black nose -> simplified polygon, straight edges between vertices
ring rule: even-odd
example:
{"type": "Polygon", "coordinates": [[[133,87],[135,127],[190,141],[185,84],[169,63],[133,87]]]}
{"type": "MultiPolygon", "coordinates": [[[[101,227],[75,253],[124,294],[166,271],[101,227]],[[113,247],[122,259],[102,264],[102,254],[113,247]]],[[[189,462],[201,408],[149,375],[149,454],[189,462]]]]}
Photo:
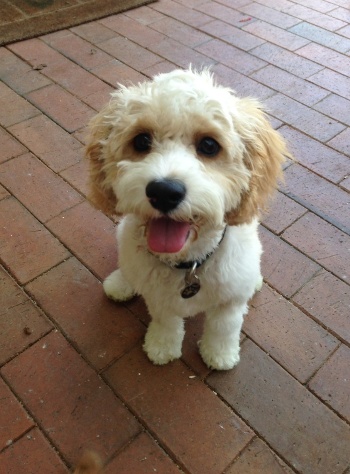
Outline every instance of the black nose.
{"type": "Polygon", "coordinates": [[[183,200],[186,194],[186,187],[181,181],[173,179],[157,179],[159,180],[154,180],[148,183],[146,187],[146,196],[148,197],[151,204],[154,208],[163,212],[166,213],[176,208],[183,200]]]}

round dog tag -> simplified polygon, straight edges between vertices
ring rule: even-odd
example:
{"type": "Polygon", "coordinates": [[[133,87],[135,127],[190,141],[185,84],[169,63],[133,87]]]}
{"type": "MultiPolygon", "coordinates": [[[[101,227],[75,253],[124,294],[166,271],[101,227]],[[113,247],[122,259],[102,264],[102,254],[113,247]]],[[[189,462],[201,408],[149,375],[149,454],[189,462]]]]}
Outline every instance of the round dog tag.
{"type": "Polygon", "coordinates": [[[186,299],[190,298],[194,296],[199,292],[200,288],[200,283],[196,281],[196,282],[193,283],[189,285],[185,286],[181,293],[182,298],[186,299]]]}

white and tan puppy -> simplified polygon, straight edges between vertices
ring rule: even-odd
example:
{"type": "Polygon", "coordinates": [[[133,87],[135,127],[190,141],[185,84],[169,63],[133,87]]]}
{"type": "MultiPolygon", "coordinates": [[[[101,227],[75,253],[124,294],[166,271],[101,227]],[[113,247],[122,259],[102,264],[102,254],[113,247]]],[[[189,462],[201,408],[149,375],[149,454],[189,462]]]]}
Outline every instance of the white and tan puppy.
{"type": "Polygon", "coordinates": [[[157,364],[163,364],[180,357],[184,331],[184,318],[202,312],[206,314],[204,332],[199,344],[201,356],[209,368],[229,369],[239,362],[239,341],[241,328],[248,301],[262,284],[260,269],[261,246],[258,235],[258,212],[274,189],[281,172],[281,164],[288,153],[282,138],[270,125],[256,100],[238,98],[231,89],[216,85],[211,73],[176,70],[170,73],[157,75],[152,81],[120,89],[113,94],[110,103],[92,120],[87,152],[91,165],[92,199],[99,208],[110,214],[116,213],[123,216],[117,228],[120,267],[105,280],[104,287],[107,296],[117,301],[124,301],[136,294],[143,296],[152,319],[145,338],[144,348],[150,360],[157,364]]]}

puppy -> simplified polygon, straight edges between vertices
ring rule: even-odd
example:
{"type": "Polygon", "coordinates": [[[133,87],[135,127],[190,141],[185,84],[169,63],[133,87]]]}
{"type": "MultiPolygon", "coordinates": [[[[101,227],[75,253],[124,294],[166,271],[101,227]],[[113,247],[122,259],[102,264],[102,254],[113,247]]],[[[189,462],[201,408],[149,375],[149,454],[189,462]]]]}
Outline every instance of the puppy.
{"type": "Polygon", "coordinates": [[[151,318],[143,347],[152,363],[161,365],[180,357],[184,331],[184,318],[204,311],[206,315],[203,335],[199,344],[200,354],[208,367],[220,370],[229,369],[239,363],[239,344],[240,332],[248,301],[261,286],[260,259],[262,250],[257,231],[259,210],[276,187],[277,180],[281,175],[281,164],[288,153],[283,139],[270,125],[258,102],[250,98],[240,99],[230,89],[217,85],[209,71],[177,70],[156,76],[154,80],[129,87],[121,86],[112,96],[110,103],[92,120],[87,152],[90,162],[92,201],[107,214],[115,213],[123,216],[117,228],[117,239],[119,250],[119,268],[104,280],[104,290],[108,297],[116,301],[126,301],[136,294],[144,296],[151,318]]]}

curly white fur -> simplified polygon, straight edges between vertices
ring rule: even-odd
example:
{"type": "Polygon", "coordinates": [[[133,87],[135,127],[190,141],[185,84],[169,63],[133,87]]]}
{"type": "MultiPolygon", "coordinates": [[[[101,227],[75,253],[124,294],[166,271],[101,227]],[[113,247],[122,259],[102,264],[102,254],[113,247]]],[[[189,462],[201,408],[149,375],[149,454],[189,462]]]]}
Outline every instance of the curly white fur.
{"type": "Polygon", "coordinates": [[[164,364],[181,356],[181,348],[184,335],[184,318],[203,312],[207,313],[204,331],[199,347],[203,359],[209,367],[217,369],[230,369],[239,362],[239,338],[244,315],[248,309],[248,301],[262,284],[260,269],[261,246],[258,235],[258,210],[275,187],[286,149],[283,141],[268,123],[258,103],[252,99],[240,99],[229,89],[216,85],[208,72],[176,71],[158,76],[152,81],[127,88],[123,87],[113,94],[111,102],[93,121],[87,153],[91,160],[91,172],[94,201],[107,212],[115,211],[123,216],[117,228],[117,239],[119,250],[119,268],[104,281],[104,288],[107,296],[117,301],[124,301],[136,294],[143,295],[152,319],[145,338],[144,349],[154,364],[164,364]],[[165,215],[171,221],[188,223],[189,231],[184,243],[177,252],[151,250],[148,239],[152,222],[165,215]],[[179,203],[167,212],[156,207],[146,193],[148,183],[165,179],[181,183],[186,191],[179,203]],[[181,298],[186,271],[175,267],[180,262],[206,260],[197,270],[201,285],[200,291],[190,299],[181,298]],[[219,150],[213,157],[203,154],[199,145],[203,137],[209,137],[219,144],[219,150]],[[150,149],[141,152],[135,148],[134,138],[143,133],[151,138],[150,149]]]}

